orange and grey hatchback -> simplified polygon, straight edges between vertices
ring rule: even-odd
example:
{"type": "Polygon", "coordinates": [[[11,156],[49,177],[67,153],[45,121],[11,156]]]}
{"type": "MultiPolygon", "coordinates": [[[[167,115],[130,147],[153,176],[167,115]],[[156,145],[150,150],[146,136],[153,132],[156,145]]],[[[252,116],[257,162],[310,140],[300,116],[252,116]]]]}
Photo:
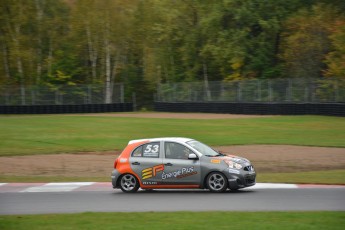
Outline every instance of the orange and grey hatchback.
{"type": "Polygon", "coordinates": [[[198,141],[188,138],[170,137],[160,138],[133,140],[129,142],[127,146],[120,155],[114,162],[114,169],[112,173],[112,182],[113,188],[119,188],[124,192],[136,192],[139,188],[144,189],[185,189],[189,188],[202,189],[208,189],[212,192],[223,192],[228,189],[235,190],[255,185],[256,174],[254,168],[248,159],[231,155],[225,155],[198,141]]]}

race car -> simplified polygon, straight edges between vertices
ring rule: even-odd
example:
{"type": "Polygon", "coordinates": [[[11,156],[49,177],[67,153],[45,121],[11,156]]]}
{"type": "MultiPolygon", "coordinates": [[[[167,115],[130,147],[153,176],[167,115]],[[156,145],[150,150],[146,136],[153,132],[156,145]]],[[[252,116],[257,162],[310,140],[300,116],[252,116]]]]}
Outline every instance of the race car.
{"type": "Polygon", "coordinates": [[[164,138],[155,138],[149,139],[131,140],[119,156],[114,163],[114,169],[111,174],[113,189],[120,188],[123,192],[130,193],[136,192],[139,188],[148,190],[155,189],[188,189],[192,188],[201,189],[208,189],[212,192],[224,192],[228,189],[235,190],[255,185],[256,173],[253,166],[250,161],[244,158],[236,156],[223,154],[213,149],[207,145],[193,139],[177,137],[166,137],[164,138]]]}

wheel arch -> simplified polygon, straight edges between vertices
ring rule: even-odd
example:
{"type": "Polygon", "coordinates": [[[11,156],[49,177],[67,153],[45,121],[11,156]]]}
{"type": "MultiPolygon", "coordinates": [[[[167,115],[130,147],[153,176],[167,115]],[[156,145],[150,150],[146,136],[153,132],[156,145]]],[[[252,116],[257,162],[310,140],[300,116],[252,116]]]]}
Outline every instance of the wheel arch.
{"type": "Polygon", "coordinates": [[[123,176],[129,174],[135,177],[137,180],[139,184],[139,188],[143,187],[142,186],[140,178],[138,178],[138,176],[134,173],[128,172],[124,172],[126,173],[121,174],[118,178],[116,182],[116,187],[118,188],[120,187],[120,183],[123,176]]]}
{"type": "Polygon", "coordinates": [[[208,188],[207,183],[207,179],[210,174],[214,173],[218,173],[222,174],[226,179],[228,177],[222,172],[218,170],[212,170],[210,171],[204,176],[202,185],[204,189],[205,188],[209,189],[208,188]]]}

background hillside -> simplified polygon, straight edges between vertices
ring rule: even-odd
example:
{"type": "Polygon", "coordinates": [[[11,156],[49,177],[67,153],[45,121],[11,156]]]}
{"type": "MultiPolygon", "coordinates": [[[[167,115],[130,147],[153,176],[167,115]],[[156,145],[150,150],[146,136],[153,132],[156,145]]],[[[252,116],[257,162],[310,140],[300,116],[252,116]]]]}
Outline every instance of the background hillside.
{"type": "MultiPolygon", "coordinates": [[[[143,1],[137,0],[126,1],[120,0],[0,0],[0,51],[1,55],[0,70],[0,84],[25,86],[30,85],[41,85],[53,88],[59,85],[92,84],[104,84],[110,91],[112,84],[120,82],[125,84],[125,97],[131,97],[133,91],[140,95],[140,100],[150,100],[158,83],[194,81],[229,81],[256,78],[268,79],[275,78],[299,78],[310,79],[332,77],[345,78],[344,54],[345,50],[345,2],[340,0],[265,0],[147,0],[143,1]]],[[[112,92],[108,92],[108,101],[112,92]]]]}

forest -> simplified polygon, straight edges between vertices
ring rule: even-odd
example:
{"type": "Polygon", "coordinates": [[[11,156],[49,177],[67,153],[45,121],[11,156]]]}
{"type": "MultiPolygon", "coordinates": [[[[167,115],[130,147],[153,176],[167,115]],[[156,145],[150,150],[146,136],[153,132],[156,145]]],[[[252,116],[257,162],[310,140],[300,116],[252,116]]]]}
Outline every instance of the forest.
{"type": "Polygon", "coordinates": [[[60,85],[72,85],[85,84],[110,86],[115,83],[124,83],[126,97],[135,92],[143,99],[150,99],[158,84],[162,83],[208,81],[221,81],[228,82],[246,79],[302,78],[306,79],[329,78],[345,78],[345,1],[340,0],[148,0],[0,0],[0,86],[28,86],[35,85],[53,87],[60,85]]]}

